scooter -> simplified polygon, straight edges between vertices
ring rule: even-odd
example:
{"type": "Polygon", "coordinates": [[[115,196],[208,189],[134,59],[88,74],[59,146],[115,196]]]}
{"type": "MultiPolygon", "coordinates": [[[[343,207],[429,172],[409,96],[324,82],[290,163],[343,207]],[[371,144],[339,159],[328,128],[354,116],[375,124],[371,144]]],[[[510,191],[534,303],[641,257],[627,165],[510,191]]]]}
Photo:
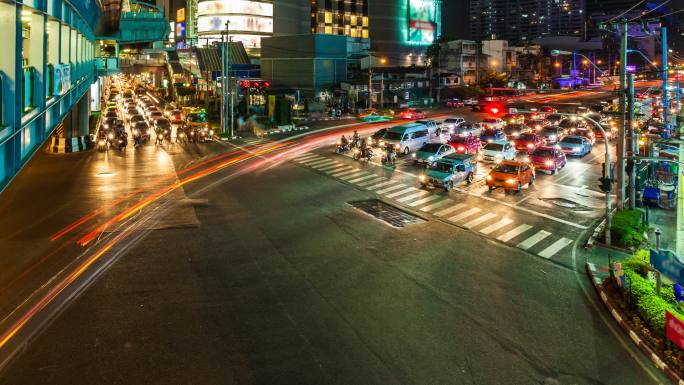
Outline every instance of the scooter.
{"type": "Polygon", "coordinates": [[[97,150],[100,151],[107,151],[108,149],[107,140],[103,139],[105,138],[99,138],[97,144],[97,150]]]}
{"type": "Polygon", "coordinates": [[[395,165],[396,159],[396,152],[392,146],[389,146],[383,151],[381,160],[382,164],[388,164],[395,165]]]}
{"type": "Polygon", "coordinates": [[[156,137],[155,145],[161,145],[163,144],[164,136],[162,133],[158,133],[156,137]]]}
{"type": "Polygon", "coordinates": [[[339,154],[343,154],[349,152],[351,149],[350,142],[348,141],[344,144],[343,145],[341,141],[338,141],[336,147],[336,153],[339,154]]]}

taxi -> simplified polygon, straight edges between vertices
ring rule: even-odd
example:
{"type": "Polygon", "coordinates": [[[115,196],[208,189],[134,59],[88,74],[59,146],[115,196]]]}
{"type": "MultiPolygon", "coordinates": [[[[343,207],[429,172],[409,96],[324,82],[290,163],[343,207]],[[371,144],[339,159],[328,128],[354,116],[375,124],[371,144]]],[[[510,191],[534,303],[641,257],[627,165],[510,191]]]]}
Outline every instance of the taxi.
{"type": "Polygon", "coordinates": [[[491,191],[496,187],[502,187],[506,191],[521,191],[523,185],[533,186],[535,175],[534,167],[525,162],[507,161],[502,161],[493,168],[486,178],[486,183],[488,187],[489,191],[491,191]]]}
{"type": "Polygon", "coordinates": [[[473,154],[450,154],[438,160],[427,170],[425,174],[419,176],[419,180],[422,187],[427,188],[443,188],[448,191],[464,182],[468,184],[472,183],[474,176],[477,171],[477,160],[473,154]]]}

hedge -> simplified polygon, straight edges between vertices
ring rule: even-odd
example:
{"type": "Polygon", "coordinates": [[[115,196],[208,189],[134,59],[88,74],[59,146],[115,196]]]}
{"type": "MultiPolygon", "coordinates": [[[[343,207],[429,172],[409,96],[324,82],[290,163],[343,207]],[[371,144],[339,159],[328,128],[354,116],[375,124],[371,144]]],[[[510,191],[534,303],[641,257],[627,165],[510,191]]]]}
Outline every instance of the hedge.
{"type": "Polygon", "coordinates": [[[622,210],[622,211],[615,213],[612,218],[611,229],[611,239],[618,245],[625,247],[638,247],[642,245],[644,241],[644,234],[648,229],[647,225],[642,224],[642,213],[638,210],[622,210]]]}

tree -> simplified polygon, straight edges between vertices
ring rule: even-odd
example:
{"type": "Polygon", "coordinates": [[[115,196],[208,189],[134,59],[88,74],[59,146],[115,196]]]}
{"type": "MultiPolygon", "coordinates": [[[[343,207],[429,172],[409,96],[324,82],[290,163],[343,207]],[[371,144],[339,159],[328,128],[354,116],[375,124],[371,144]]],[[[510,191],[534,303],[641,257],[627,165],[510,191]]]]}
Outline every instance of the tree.
{"type": "Polygon", "coordinates": [[[508,83],[509,77],[508,73],[505,72],[499,73],[493,71],[487,70],[484,75],[480,83],[488,87],[490,84],[494,87],[506,87],[508,83]]]}

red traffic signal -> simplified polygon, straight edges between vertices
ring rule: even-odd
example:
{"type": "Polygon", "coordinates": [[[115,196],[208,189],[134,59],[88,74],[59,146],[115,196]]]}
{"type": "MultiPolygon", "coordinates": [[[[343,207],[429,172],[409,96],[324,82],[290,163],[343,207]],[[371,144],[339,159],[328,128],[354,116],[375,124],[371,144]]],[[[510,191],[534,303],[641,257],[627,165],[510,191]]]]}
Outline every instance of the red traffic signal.
{"type": "Polygon", "coordinates": [[[240,88],[247,89],[264,89],[269,88],[271,87],[271,83],[267,81],[262,81],[264,82],[258,81],[242,80],[238,83],[240,88]]]}

